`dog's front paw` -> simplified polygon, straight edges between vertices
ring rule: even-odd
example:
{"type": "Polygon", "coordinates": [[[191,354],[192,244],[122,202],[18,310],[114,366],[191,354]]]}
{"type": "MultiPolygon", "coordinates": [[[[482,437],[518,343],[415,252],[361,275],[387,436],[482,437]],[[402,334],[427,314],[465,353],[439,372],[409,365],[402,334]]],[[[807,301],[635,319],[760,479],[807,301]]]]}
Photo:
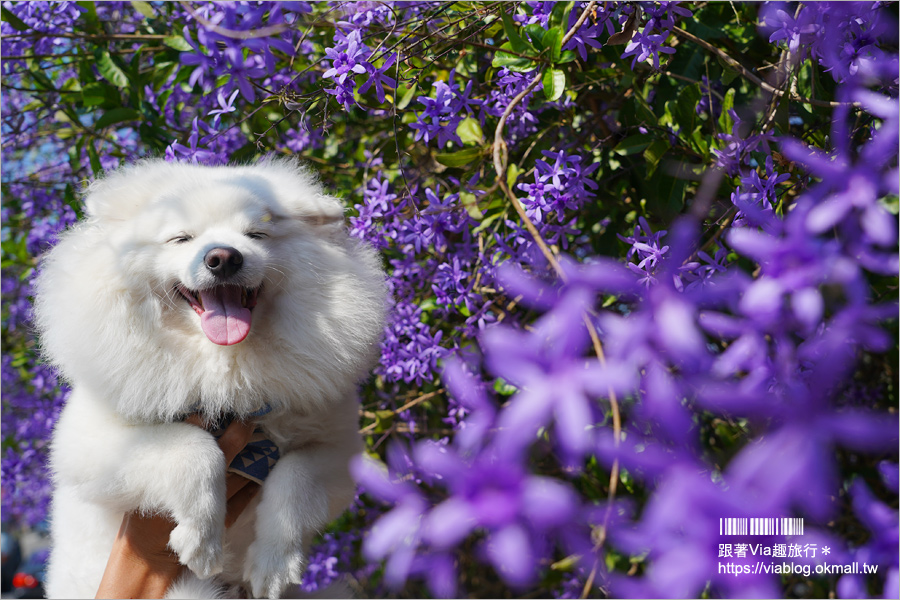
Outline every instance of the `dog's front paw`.
{"type": "Polygon", "coordinates": [[[297,548],[286,548],[276,544],[265,545],[256,540],[249,548],[245,570],[244,579],[251,584],[252,594],[254,598],[279,598],[286,588],[291,584],[300,584],[305,566],[305,560],[302,552],[297,548]]]}
{"type": "Polygon", "coordinates": [[[201,579],[205,579],[222,572],[224,565],[224,557],[221,528],[201,528],[198,523],[189,520],[180,522],[173,530],[170,535],[169,546],[178,556],[181,563],[185,565],[201,579]]]}

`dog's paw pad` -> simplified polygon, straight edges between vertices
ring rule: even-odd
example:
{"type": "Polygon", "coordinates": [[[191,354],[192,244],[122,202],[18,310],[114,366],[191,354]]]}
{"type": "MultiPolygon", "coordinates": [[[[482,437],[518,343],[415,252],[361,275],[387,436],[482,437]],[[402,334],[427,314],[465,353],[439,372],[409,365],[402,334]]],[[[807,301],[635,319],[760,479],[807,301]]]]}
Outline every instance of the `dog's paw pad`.
{"type": "Polygon", "coordinates": [[[201,579],[205,579],[222,572],[224,565],[224,557],[221,532],[217,535],[203,534],[200,528],[191,523],[183,522],[175,527],[170,535],[169,546],[178,556],[181,563],[185,565],[201,579]]]}
{"type": "Polygon", "coordinates": [[[255,543],[251,545],[245,572],[245,580],[251,584],[252,593],[255,598],[278,598],[290,584],[300,584],[305,567],[305,561],[302,553],[298,550],[282,549],[278,551],[273,547],[264,547],[255,543]]]}

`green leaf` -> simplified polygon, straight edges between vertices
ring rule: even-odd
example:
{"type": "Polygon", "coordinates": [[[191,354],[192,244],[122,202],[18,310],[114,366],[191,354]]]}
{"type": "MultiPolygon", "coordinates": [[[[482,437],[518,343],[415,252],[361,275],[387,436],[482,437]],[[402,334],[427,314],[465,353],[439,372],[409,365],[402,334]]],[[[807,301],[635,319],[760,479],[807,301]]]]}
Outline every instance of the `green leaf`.
{"type": "Polygon", "coordinates": [[[565,50],[561,55],[558,61],[555,62],[558,64],[565,64],[571,62],[575,60],[577,55],[574,51],[570,50],[565,50]]]}
{"type": "Polygon", "coordinates": [[[104,50],[97,53],[97,60],[96,64],[99,72],[109,82],[117,87],[122,88],[126,87],[128,83],[128,78],[125,72],[116,64],[108,51],[104,50]]]}
{"type": "Polygon", "coordinates": [[[234,163],[242,164],[252,162],[253,157],[255,157],[259,150],[256,144],[251,142],[248,142],[231,154],[229,159],[234,163]]]}
{"type": "Polygon", "coordinates": [[[83,208],[83,204],[79,201],[72,184],[66,184],[64,192],[64,199],[66,204],[72,208],[75,213],[77,218],[80,220],[84,218],[83,208]]]}
{"type": "Polygon", "coordinates": [[[657,210],[667,218],[671,218],[680,213],[684,207],[684,200],[687,183],[686,180],[664,174],[663,171],[658,171],[654,178],[656,186],[656,196],[657,210]]]}
{"type": "Polygon", "coordinates": [[[412,86],[404,90],[397,105],[397,109],[405,109],[410,103],[415,95],[417,91],[417,84],[414,83],[412,86]]]}
{"type": "Polygon", "coordinates": [[[498,68],[506,67],[510,70],[517,72],[526,72],[534,69],[536,65],[534,61],[528,58],[513,55],[502,51],[512,49],[509,43],[504,43],[495,54],[492,62],[492,66],[498,68]]]}
{"type": "Polygon", "coordinates": [[[486,217],[484,217],[480,224],[472,230],[472,236],[478,235],[482,231],[486,229],[498,219],[503,216],[503,212],[498,212],[486,217]]]}
{"type": "Polygon", "coordinates": [[[559,99],[562,95],[566,86],[566,79],[564,71],[554,68],[550,68],[545,71],[542,77],[544,95],[551,102],[559,99]]]}
{"type": "Polygon", "coordinates": [[[550,569],[553,570],[568,572],[573,570],[579,563],[581,559],[580,555],[575,554],[564,558],[550,565],[550,569]]]}
{"type": "Polygon", "coordinates": [[[393,423],[395,414],[392,410],[379,410],[375,412],[375,418],[376,426],[374,432],[379,433],[388,430],[393,423]]]}
{"type": "Polygon", "coordinates": [[[479,121],[471,116],[461,121],[457,127],[456,132],[460,139],[465,144],[475,144],[482,145],[484,140],[482,128],[479,121]]]}
{"type": "Polygon", "coordinates": [[[155,89],[159,89],[162,88],[171,91],[172,87],[164,86],[171,76],[179,69],[180,65],[178,62],[172,61],[162,61],[156,64],[155,64],[152,75],[152,79],[155,89]]]}
{"type": "Polygon", "coordinates": [[[898,215],[900,212],[900,198],[895,195],[889,195],[880,199],[879,202],[890,214],[894,215],[898,215]]]}
{"type": "Polygon", "coordinates": [[[693,19],[689,21],[689,26],[686,27],[688,31],[698,37],[708,41],[725,37],[729,37],[721,27],[715,27],[704,24],[701,19],[693,19]]]}
{"type": "Polygon", "coordinates": [[[544,49],[545,47],[542,40],[543,36],[546,31],[539,23],[533,23],[526,26],[525,30],[532,42],[536,50],[540,51],[544,49]]]}
{"type": "Polygon", "coordinates": [[[466,210],[469,216],[478,221],[483,220],[483,215],[478,205],[477,198],[473,193],[461,192],[459,196],[460,201],[466,210]]]}
{"type": "Polygon", "coordinates": [[[93,173],[96,175],[102,172],[102,168],[96,148],[94,146],[93,142],[88,144],[87,149],[91,167],[93,173]]]}
{"type": "Polygon", "coordinates": [[[735,88],[729,88],[723,99],[721,113],[718,121],[721,131],[727,133],[731,133],[734,124],[733,119],[730,113],[734,106],[734,101],[736,92],[735,88]]]}
{"type": "Polygon", "coordinates": [[[119,94],[117,89],[102,82],[93,82],[85,85],[81,90],[82,98],[82,102],[85,107],[97,106],[102,105],[108,101],[112,102],[119,103],[119,94]]]}
{"type": "Polygon", "coordinates": [[[566,2],[558,1],[554,3],[551,15],[550,23],[555,26],[566,27],[569,22],[570,14],[576,2],[570,1],[566,2]]]}
{"type": "Polygon", "coordinates": [[[620,155],[631,155],[642,151],[650,145],[654,141],[655,137],[649,134],[637,134],[628,137],[619,142],[613,150],[616,153],[620,155]]]}
{"type": "Polygon", "coordinates": [[[103,115],[96,122],[95,127],[99,129],[107,126],[126,121],[138,120],[140,117],[140,112],[130,108],[121,107],[105,111],[103,115]]]}
{"type": "Polygon", "coordinates": [[[702,125],[697,125],[691,135],[692,147],[700,153],[707,160],[709,153],[710,137],[704,134],[702,129],[702,125]]]}
{"type": "Polygon", "coordinates": [[[513,50],[519,53],[526,53],[530,50],[534,51],[534,48],[519,34],[516,26],[507,12],[501,9],[501,16],[503,23],[503,27],[509,41],[513,50]]]}
{"type": "Polygon", "coordinates": [[[702,93],[698,84],[691,84],[683,88],[678,96],[673,114],[676,128],[680,128],[682,133],[688,134],[694,130],[695,122],[697,118],[696,109],[697,105],[702,97],[702,93]]]}
{"type": "Polygon", "coordinates": [[[643,156],[647,162],[647,176],[651,176],[656,169],[662,157],[668,149],[670,147],[668,141],[663,139],[655,139],[644,151],[643,156]]]}
{"type": "Polygon", "coordinates": [[[521,169],[514,162],[508,166],[507,171],[507,184],[508,188],[513,189],[515,182],[520,174],[521,174],[525,171],[521,169]]]}
{"type": "Polygon", "coordinates": [[[53,83],[43,72],[32,67],[32,70],[29,71],[30,75],[34,78],[36,86],[42,89],[49,90],[55,90],[55,87],[53,83]]]}
{"type": "Polygon", "coordinates": [[[657,123],[657,117],[648,103],[640,94],[636,93],[633,95],[635,107],[635,115],[639,118],[642,125],[647,126],[655,126],[657,123]]]}
{"type": "Polygon", "coordinates": [[[98,32],[100,22],[96,10],[96,2],[89,0],[79,0],[76,4],[85,9],[81,16],[86,24],[85,30],[89,33],[93,33],[98,32]]]}
{"type": "Polygon", "coordinates": [[[131,3],[135,10],[144,16],[151,19],[156,17],[156,14],[150,3],[142,0],[131,0],[131,3]]]}
{"type": "Polygon", "coordinates": [[[2,16],[2,21],[10,25],[10,26],[18,31],[26,31],[31,28],[11,11],[5,7],[1,7],[0,10],[0,16],[2,16]]]}
{"type": "Polygon", "coordinates": [[[180,35],[172,35],[163,39],[163,44],[169,47],[182,52],[191,51],[192,47],[184,37],[180,35]]]}
{"type": "Polygon", "coordinates": [[[517,392],[518,388],[506,382],[503,378],[497,377],[495,381],[493,386],[495,391],[500,394],[504,396],[509,396],[517,392]]]}
{"type": "Polygon", "coordinates": [[[562,51],[562,43],[563,35],[562,30],[558,27],[554,27],[544,32],[542,40],[543,46],[550,51],[550,60],[555,63],[560,60],[562,51]]]}
{"type": "Polygon", "coordinates": [[[435,157],[438,162],[449,167],[461,167],[477,159],[482,155],[483,151],[481,147],[470,147],[455,152],[447,153],[438,153],[435,157]]]}
{"type": "Polygon", "coordinates": [[[734,80],[739,77],[739,73],[730,66],[726,66],[723,71],[719,79],[724,86],[730,86],[734,80]]]}

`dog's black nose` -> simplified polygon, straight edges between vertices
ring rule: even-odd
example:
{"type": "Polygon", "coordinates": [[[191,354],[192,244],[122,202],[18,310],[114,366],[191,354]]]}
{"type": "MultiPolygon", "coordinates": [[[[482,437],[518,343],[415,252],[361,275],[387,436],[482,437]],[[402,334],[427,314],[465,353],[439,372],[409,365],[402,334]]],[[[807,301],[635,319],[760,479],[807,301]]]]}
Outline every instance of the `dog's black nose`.
{"type": "Polygon", "coordinates": [[[243,255],[237,250],[230,247],[217,247],[212,249],[205,255],[204,262],[211,273],[218,277],[223,278],[231,276],[241,268],[243,261],[243,255]]]}

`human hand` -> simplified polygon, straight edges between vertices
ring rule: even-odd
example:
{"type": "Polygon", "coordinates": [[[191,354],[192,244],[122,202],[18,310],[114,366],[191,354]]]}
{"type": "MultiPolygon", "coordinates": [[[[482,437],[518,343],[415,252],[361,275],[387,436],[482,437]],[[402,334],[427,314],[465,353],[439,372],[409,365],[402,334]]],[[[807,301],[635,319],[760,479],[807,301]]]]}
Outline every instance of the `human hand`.
{"type": "MultiPolygon", "coordinates": [[[[127,513],[124,518],[113,546],[107,566],[97,593],[97,598],[162,598],[183,568],[176,555],[168,546],[169,537],[176,524],[164,514],[144,515],[137,513],[127,513]]],[[[225,526],[230,527],[234,523],[260,489],[258,484],[231,472],[226,474],[226,491],[227,505],[225,526]]],[[[229,465],[247,444],[253,433],[255,424],[234,420],[217,440],[225,458],[225,464],[229,465]]],[[[186,423],[202,427],[202,422],[196,414],[185,419],[186,423]]]]}

